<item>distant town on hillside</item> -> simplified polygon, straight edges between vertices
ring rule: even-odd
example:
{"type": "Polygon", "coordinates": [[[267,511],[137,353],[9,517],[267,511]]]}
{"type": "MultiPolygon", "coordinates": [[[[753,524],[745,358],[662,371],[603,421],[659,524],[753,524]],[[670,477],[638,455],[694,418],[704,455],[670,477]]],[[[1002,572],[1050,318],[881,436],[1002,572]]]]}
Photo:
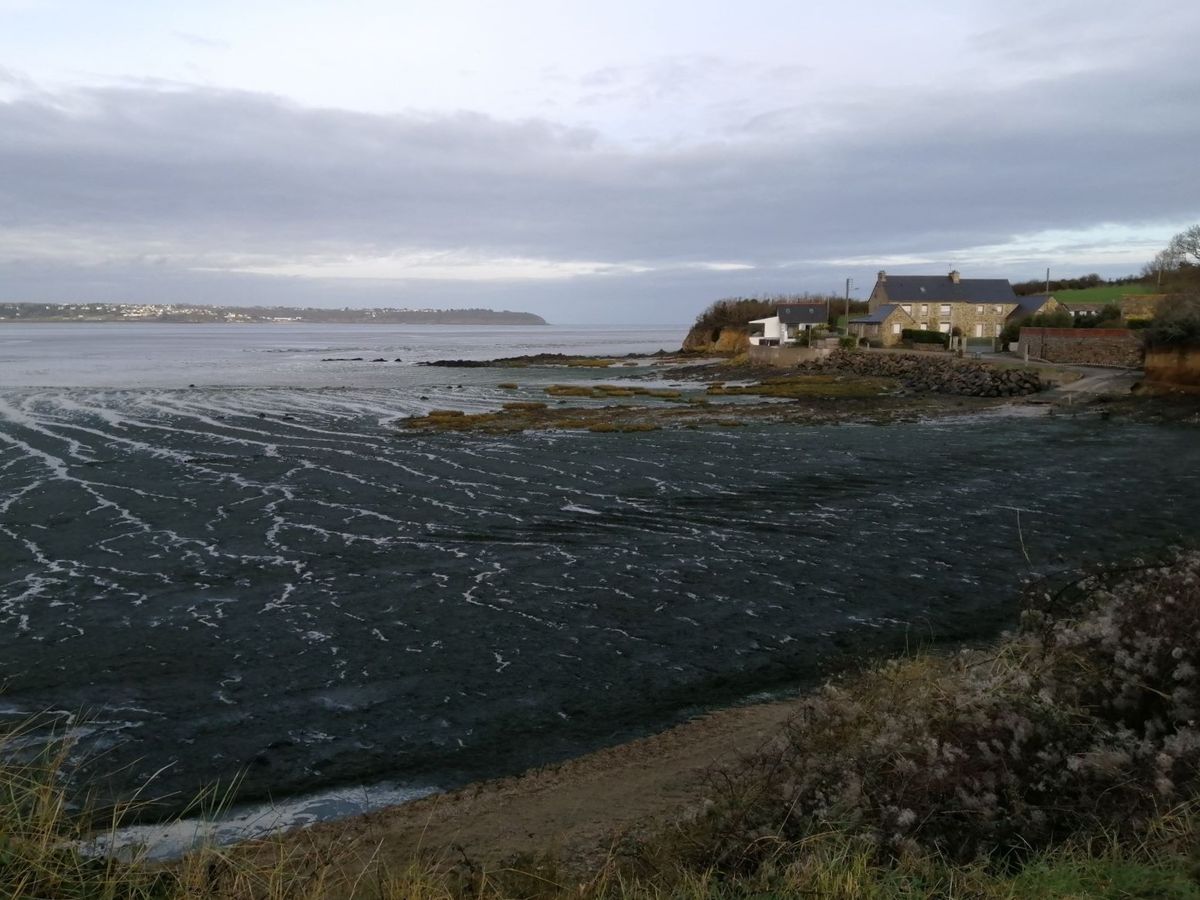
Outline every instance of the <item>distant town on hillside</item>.
{"type": "Polygon", "coordinates": [[[406,309],[402,308],[340,309],[277,307],[234,307],[182,304],[123,304],[101,303],[51,304],[43,303],[1,303],[0,322],[147,322],[170,323],[303,323],[481,325],[546,325],[545,319],[532,313],[484,309],[406,309]]]}

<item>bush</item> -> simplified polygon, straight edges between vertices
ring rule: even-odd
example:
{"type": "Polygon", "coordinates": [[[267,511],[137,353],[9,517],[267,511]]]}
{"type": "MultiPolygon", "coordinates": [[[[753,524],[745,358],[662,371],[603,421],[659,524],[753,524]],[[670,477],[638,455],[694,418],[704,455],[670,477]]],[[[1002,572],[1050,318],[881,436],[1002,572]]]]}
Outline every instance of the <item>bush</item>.
{"type": "Polygon", "coordinates": [[[755,834],[796,842],[832,829],[847,831],[886,859],[921,849],[961,861],[1034,852],[1082,835],[1135,836],[1161,812],[1196,796],[1200,756],[1200,551],[1177,555],[1169,564],[1091,575],[1056,593],[1033,589],[1027,594],[1020,634],[993,651],[892,662],[854,681],[831,684],[807,700],[782,737],[713,783],[718,800],[708,817],[699,850],[719,865],[754,865],[755,834]]]}
{"type": "Polygon", "coordinates": [[[1155,317],[1146,329],[1145,340],[1147,348],[1168,347],[1193,347],[1200,346],[1200,294],[1185,294],[1166,298],[1159,307],[1155,317]]]}
{"type": "Polygon", "coordinates": [[[844,349],[851,350],[858,346],[859,339],[852,336],[842,336],[838,342],[839,348],[844,349]]]}
{"type": "Polygon", "coordinates": [[[948,345],[948,335],[938,331],[915,329],[903,329],[901,333],[902,340],[917,343],[938,343],[944,346],[948,345]]]}

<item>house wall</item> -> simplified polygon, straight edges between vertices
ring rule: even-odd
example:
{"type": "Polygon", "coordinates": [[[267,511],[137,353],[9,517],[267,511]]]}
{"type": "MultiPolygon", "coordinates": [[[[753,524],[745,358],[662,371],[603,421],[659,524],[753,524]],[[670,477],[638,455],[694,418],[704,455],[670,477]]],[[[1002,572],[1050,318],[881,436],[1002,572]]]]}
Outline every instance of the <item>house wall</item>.
{"type": "Polygon", "coordinates": [[[1084,365],[1138,367],[1142,365],[1143,344],[1137,333],[1127,329],[1102,329],[1038,328],[1022,327],[1017,345],[1017,353],[1053,362],[1084,365]]]}
{"type": "Polygon", "coordinates": [[[877,281],[868,300],[868,313],[874,313],[880,305],[884,305],[888,302],[886,294],[886,282],[877,281]]]}
{"type": "Polygon", "coordinates": [[[1163,294],[1149,294],[1147,295],[1124,295],[1119,302],[1119,306],[1123,319],[1149,319],[1155,316],[1158,306],[1167,295],[1163,294]]]}
{"type": "Polygon", "coordinates": [[[911,317],[915,324],[907,327],[936,331],[950,331],[958,327],[966,338],[994,338],[998,336],[1009,315],[1017,308],[1017,304],[1007,303],[994,304],[958,303],[943,304],[930,302],[924,303],[903,304],[912,307],[911,317]],[[943,313],[942,306],[949,306],[949,313],[943,313]]]}

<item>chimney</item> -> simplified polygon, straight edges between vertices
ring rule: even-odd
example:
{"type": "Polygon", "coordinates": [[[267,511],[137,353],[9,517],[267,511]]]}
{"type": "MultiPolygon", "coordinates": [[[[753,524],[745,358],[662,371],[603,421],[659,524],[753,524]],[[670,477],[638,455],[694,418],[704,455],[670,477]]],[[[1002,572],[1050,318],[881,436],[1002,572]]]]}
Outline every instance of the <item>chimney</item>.
{"type": "Polygon", "coordinates": [[[953,270],[949,273],[949,277],[952,283],[956,284],[960,284],[960,274],[958,270],[953,270]]]}
{"type": "Polygon", "coordinates": [[[886,282],[887,278],[887,274],[885,270],[879,270],[877,278],[879,282],[886,282]]]}

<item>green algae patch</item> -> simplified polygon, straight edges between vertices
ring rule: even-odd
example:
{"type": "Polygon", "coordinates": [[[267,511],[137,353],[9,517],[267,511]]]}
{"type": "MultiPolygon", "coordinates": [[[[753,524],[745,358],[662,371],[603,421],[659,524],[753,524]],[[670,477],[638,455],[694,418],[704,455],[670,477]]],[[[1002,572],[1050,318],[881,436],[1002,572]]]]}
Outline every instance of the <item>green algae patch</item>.
{"type": "Polygon", "coordinates": [[[592,358],[572,358],[567,360],[565,364],[569,367],[598,368],[607,368],[614,364],[614,360],[610,359],[592,358]]]}
{"type": "Polygon", "coordinates": [[[507,390],[514,390],[518,388],[518,384],[513,382],[502,382],[498,384],[499,388],[507,390]]]}
{"type": "Polygon", "coordinates": [[[766,379],[753,385],[731,386],[717,382],[709,385],[706,392],[708,396],[752,396],[785,399],[834,399],[858,397],[876,397],[895,390],[895,383],[885,378],[848,377],[829,375],[801,375],[766,379]]]}
{"type": "Polygon", "coordinates": [[[517,401],[513,402],[507,402],[503,404],[502,409],[507,410],[537,410],[547,408],[547,404],[542,402],[532,401],[517,401]]]}

